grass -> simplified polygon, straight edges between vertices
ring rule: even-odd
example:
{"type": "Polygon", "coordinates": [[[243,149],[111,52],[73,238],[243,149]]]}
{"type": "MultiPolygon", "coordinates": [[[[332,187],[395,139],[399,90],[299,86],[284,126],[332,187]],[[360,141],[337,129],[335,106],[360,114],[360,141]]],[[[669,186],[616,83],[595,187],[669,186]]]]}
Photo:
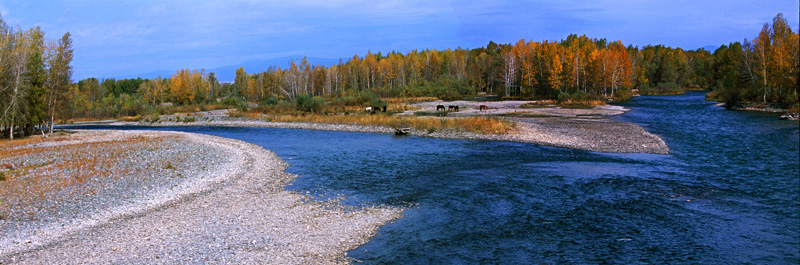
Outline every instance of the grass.
{"type": "Polygon", "coordinates": [[[294,109],[278,105],[271,107],[259,107],[246,112],[235,111],[230,113],[230,117],[243,117],[271,122],[294,122],[340,124],[346,124],[368,126],[379,126],[397,128],[409,127],[430,132],[445,130],[450,130],[488,134],[506,134],[512,131],[514,127],[514,123],[493,118],[482,117],[444,118],[448,112],[418,112],[413,116],[397,116],[392,114],[399,113],[409,110],[416,110],[420,108],[408,104],[414,102],[436,100],[432,97],[404,97],[402,98],[382,98],[387,104],[387,112],[371,115],[366,113],[363,106],[324,106],[318,113],[300,112],[294,109]]]}
{"type": "Polygon", "coordinates": [[[558,103],[554,100],[537,100],[539,101],[524,103],[526,104],[521,105],[520,108],[547,108],[555,106],[558,103]]]}
{"type": "Polygon", "coordinates": [[[137,116],[127,116],[119,118],[120,121],[129,122],[134,122],[139,121],[143,118],[139,115],[135,115],[137,116]]]}
{"type": "Polygon", "coordinates": [[[651,87],[653,88],[647,87],[639,88],[637,92],[641,95],[680,95],[685,94],[686,89],[675,86],[663,85],[664,86],[651,87]]]}
{"type": "Polygon", "coordinates": [[[247,115],[250,118],[264,120],[274,122],[297,122],[316,123],[339,124],[348,124],[370,126],[381,126],[395,128],[402,128],[409,127],[421,130],[435,131],[448,130],[471,132],[483,134],[506,134],[511,132],[514,128],[514,124],[510,122],[492,118],[484,117],[471,117],[447,118],[416,116],[401,116],[377,114],[378,115],[331,115],[309,114],[304,116],[300,115],[275,115],[263,116],[258,113],[251,113],[247,115]]]}
{"type": "Polygon", "coordinates": [[[605,105],[606,103],[605,101],[599,100],[584,100],[580,101],[574,100],[568,100],[570,101],[565,101],[560,103],[559,106],[563,108],[574,109],[591,109],[597,106],[605,105]]]}
{"type": "Polygon", "coordinates": [[[390,104],[411,104],[419,102],[423,102],[439,100],[435,97],[392,97],[390,98],[383,98],[381,99],[390,104]]]}
{"type": "Polygon", "coordinates": [[[103,182],[129,172],[119,169],[113,169],[113,165],[126,162],[135,154],[131,151],[148,146],[158,146],[162,139],[137,137],[132,138],[88,143],[68,144],[40,147],[29,145],[33,143],[66,141],[75,139],[66,134],[54,134],[49,139],[32,138],[10,141],[0,141],[0,146],[3,150],[0,154],[0,173],[5,179],[0,186],[0,213],[8,213],[17,212],[21,209],[37,209],[36,211],[50,211],[59,205],[53,202],[76,200],[96,193],[90,187],[89,183],[103,182]],[[22,158],[36,156],[42,161],[35,163],[25,162],[22,158]]]}

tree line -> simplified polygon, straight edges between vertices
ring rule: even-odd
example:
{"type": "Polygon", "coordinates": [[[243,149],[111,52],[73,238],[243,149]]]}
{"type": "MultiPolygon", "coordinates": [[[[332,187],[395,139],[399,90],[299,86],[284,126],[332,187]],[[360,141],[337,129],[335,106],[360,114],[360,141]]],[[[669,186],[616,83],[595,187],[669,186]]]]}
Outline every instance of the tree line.
{"type": "Polygon", "coordinates": [[[16,135],[29,135],[38,130],[43,134],[46,129],[51,132],[54,121],[60,117],[60,108],[70,104],[66,99],[67,92],[71,85],[72,68],[70,64],[73,56],[73,51],[70,33],[65,33],[60,39],[50,40],[45,38],[45,33],[38,27],[25,30],[9,27],[0,16],[0,133],[12,139],[16,135]]]}
{"type": "Polygon", "coordinates": [[[490,42],[487,46],[474,49],[413,50],[406,53],[392,52],[385,54],[368,52],[363,56],[355,55],[332,66],[312,65],[304,58],[298,61],[291,60],[286,68],[270,66],[264,71],[249,74],[239,67],[232,83],[220,83],[215,74],[201,70],[181,69],[169,78],[119,80],[88,78],[70,85],[72,50],[68,32],[58,41],[46,41],[39,27],[24,31],[2,25],[1,89],[3,114],[0,125],[5,135],[13,135],[15,129],[25,135],[52,123],[55,119],[69,119],[75,117],[102,118],[151,114],[162,105],[212,104],[219,101],[241,106],[251,102],[266,104],[325,98],[348,104],[367,104],[372,97],[437,97],[448,101],[482,93],[512,98],[549,99],[574,98],[604,100],[608,98],[627,99],[635,88],[642,94],[663,94],[680,93],[686,89],[713,90],[710,95],[732,104],[739,101],[758,101],[797,104],[798,33],[792,31],[782,14],[778,14],[771,25],[765,24],[755,39],[723,45],[712,53],[703,49],[687,50],[656,45],[648,45],[640,48],[614,41],[572,34],[562,41],[541,41],[521,40],[515,43],[501,44],[490,42]]]}
{"type": "Polygon", "coordinates": [[[765,23],[759,33],[751,40],[746,39],[742,42],[735,42],[720,47],[714,53],[713,77],[717,82],[711,97],[725,102],[730,107],[741,101],[768,102],[782,103],[786,105],[796,105],[798,101],[798,79],[800,67],[800,40],[797,32],[793,32],[788,23],[781,13],[773,19],[772,25],[765,23]]]}
{"type": "Polygon", "coordinates": [[[178,70],[171,78],[110,80],[99,80],[91,78],[78,82],[75,96],[81,98],[82,106],[97,105],[104,105],[101,100],[111,101],[125,95],[133,96],[141,104],[155,105],[169,102],[178,104],[207,103],[219,98],[235,97],[248,102],[263,102],[282,99],[292,101],[301,95],[335,98],[354,96],[367,92],[380,97],[421,97],[430,96],[451,100],[481,92],[504,97],[555,98],[560,94],[584,94],[599,97],[627,97],[632,88],[687,87],[709,87],[711,81],[706,79],[713,57],[707,50],[685,51],[662,46],[626,47],[619,41],[610,42],[605,39],[593,39],[573,34],[560,42],[548,41],[537,42],[521,40],[514,44],[498,44],[491,42],[485,47],[475,49],[415,50],[406,53],[392,52],[385,54],[368,52],[362,57],[355,55],[332,66],[310,65],[305,58],[298,61],[290,61],[287,68],[269,66],[266,71],[248,73],[239,67],[232,83],[220,84],[213,73],[187,69],[178,70]]]}

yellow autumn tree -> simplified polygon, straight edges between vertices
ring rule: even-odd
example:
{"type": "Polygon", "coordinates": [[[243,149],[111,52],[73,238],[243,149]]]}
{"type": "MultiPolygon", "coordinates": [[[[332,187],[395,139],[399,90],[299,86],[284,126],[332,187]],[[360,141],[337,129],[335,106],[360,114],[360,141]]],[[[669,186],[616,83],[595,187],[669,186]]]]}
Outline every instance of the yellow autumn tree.
{"type": "Polygon", "coordinates": [[[183,69],[177,71],[175,75],[170,79],[169,90],[172,98],[175,103],[182,104],[190,103],[193,97],[193,92],[191,88],[191,75],[189,69],[183,69]]]}

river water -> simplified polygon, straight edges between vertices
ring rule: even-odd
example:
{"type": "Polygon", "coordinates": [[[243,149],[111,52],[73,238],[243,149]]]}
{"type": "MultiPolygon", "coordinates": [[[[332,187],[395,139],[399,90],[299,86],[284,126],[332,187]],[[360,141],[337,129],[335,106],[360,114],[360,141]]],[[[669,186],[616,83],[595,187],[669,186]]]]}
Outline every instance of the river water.
{"type": "Polygon", "coordinates": [[[797,122],[780,121],[777,114],[729,111],[703,100],[704,93],[692,92],[685,95],[638,97],[624,105],[632,110],[614,118],[643,125],[649,132],[662,136],[671,150],[671,155],[599,153],[505,142],[438,139],[418,137],[398,137],[380,134],[261,128],[187,127],[157,128],[210,134],[247,141],[273,151],[289,163],[288,171],[300,176],[287,188],[325,198],[345,196],[347,204],[382,204],[407,207],[404,217],[382,227],[378,234],[365,245],[348,253],[351,258],[368,263],[425,264],[456,263],[542,263],[546,264],[603,263],[643,264],[662,263],[734,264],[741,263],[776,264],[800,264],[800,132],[797,122]]]}

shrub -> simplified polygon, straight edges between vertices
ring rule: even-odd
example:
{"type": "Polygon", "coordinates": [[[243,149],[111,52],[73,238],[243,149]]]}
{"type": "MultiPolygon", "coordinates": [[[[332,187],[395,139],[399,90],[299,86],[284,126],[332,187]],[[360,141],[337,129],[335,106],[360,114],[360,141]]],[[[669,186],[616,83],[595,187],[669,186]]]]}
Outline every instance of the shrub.
{"type": "Polygon", "coordinates": [[[244,112],[236,110],[229,113],[230,118],[231,117],[238,118],[244,117],[244,112]]]}
{"type": "Polygon", "coordinates": [[[236,97],[226,97],[221,100],[220,103],[227,106],[236,106],[241,100],[240,98],[236,97]]]}
{"type": "Polygon", "coordinates": [[[145,121],[152,123],[158,122],[160,120],[160,116],[157,112],[153,112],[155,113],[152,113],[145,118],[145,121]]]}
{"type": "Polygon", "coordinates": [[[261,102],[260,101],[261,105],[265,105],[270,106],[276,105],[279,103],[278,99],[272,96],[271,96],[264,98],[261,102]]]}
{"type": "Polygon", "coordinates": [[[301,94],[296,97],[295,103],[297,110],[305,112],[319,112],[321,106],[324,104],[325,100],[318,96],[313,97],[307,94],[301,94]]]}
{"type": "Polygon", "coordinates": [[[659,83],[654,87],[650,87],[649,85],[641,86],[639,89],[639,94],[644,95],[672,95],[683,94],[684,90],[677,84],[673,82],[666,83],[659,83]]]}
{"type": "Polygon", "coordinates": [[[387,102],[379,98],[375,98],[370,101],[370,106],[373,107],[385,107],[387,106],[387,102]]]}

